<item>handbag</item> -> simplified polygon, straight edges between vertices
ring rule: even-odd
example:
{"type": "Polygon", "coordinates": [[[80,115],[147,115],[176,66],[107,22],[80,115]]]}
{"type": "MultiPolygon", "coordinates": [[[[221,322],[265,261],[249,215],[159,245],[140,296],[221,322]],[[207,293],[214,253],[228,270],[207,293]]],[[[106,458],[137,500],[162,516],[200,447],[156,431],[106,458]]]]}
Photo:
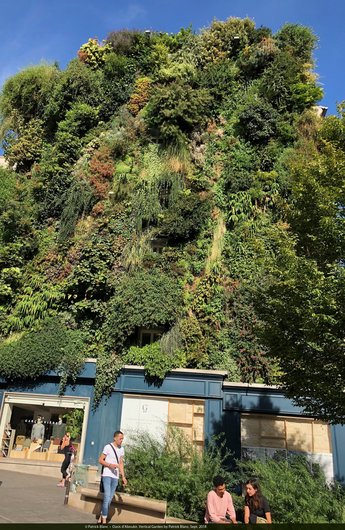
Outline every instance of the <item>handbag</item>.
{"type": "MultiPolygon", "coordinates": [[[[101,478],[100,482],[99,491],[100,493],[104,493],[104,487],[102,478],[104,467],[102,464],[101,473],[101,478]]],[[[109,444],[112,448],[114,452],[118,465],[119,463],[119,462],[116,450],[115,449],[112,444],[109,444]]]]}

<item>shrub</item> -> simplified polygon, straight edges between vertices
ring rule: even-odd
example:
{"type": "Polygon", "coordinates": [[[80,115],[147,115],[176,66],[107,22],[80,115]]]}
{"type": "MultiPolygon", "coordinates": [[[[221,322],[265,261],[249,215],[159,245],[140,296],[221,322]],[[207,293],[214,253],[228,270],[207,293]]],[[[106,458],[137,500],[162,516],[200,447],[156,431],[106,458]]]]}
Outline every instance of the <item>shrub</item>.
{"type": "Polygon", "coordinates": [[[44,119],[51,135],[55,132],[58,123],[63,120],[67,111],[74,105],[80,103],[84,103],[92,107],[96,108],[103,102],[102,85],[102,71],[92,69],[77,59],[73,59],[68,65],[66,69],[60,75],[57,81],[51,90],[50,96],[44,111],[44,119]]]}
{"type": "Polygon", "coordinates": [[[241,142],[237,142],[227,150],[226,157],[224,161],[222,175],[220,183],[224,190],[225,194],[224,199],[228,203],[228,194],[233,194],[247,190],[253,185],[255,177],[254,171],[258,169],[259,165],[258,156],[255,147],[249,143],[241,142]]]}
{"type": "Polygon", "coordinates": [[[265,35],[260,42],[258,42],[249,47],[244,48],[240,56],[238,64],[239,64],[241,74],[246,80],[254,79],[260,75],[267,68],[279,51],[273,38],[265,35]]]}
{"type": "Polygon", "coordinates": [[[101,148],[95,151],[90,161],[90,175],[89,180],[95,195],[98,199],[106,199],[110,186],[110,182],[114,173],[114,166],[110,148],[106,146],[102,146],[101,148]]]}
{"type": "Polygon", "coordinates": [[[61,391],[65,386],[69,375],[75,379],[83,364],[83,353],[84,345],[83,336],[79,331],[67,329],[65,325],[55,317],[45,320],[39,330],[25,332],[17,336],[13,336],[2,343],[0,347],[0,375],[11,381],[16,380],[33,380],[51,370],[59,370],[62,374],[61,391]]]}
{"type": "Polygon", "coordinates": [[[114,53],[110,53],[105,56],[105,62],[102,70],[103,74],[102,85],[103,101],[100,108],[99,114],[100,118],[106,121],[111,117],[120,106],[127,102],[129,97],[132,92],[136,71],[134,60],[114,53]]]}
{"type": "Polygon", "coordinates": [[[217,447],[214,441],[207,446],[205,451],[201,452],[189,443],[180,431],[176,429],[171,431],[160,441],[146,433],[132,439],[126,450],[126,468],[130,481],[127,488],[131,494],[166,500],[168,505],[167,510],[168,515],[198,522],[202,522],[205,511],[205,503],[208,491],[212,489],[212,480],[215,475],[222,474],[227,480],[231,477],[224,468],[224,461],[226,457],[222,456],[221,448],[217,447]]]}
{"type": "Polygon", "coordinates": [[[15,198],[16,194],[16,179],[15,174],[11,171],[0,167],[0,213],[2,214],[7,208],[10,201],[15,198]]]}
{"type": "Polygon", "coordinates": [[[33,119],[41,119],[44,115],[46,106],[59,79],[60,73],[56,66],[46,64],[42,64],[26,68],[6,81],[2,90],[0,101],[0,112],[5,119],[2,125],[2,133],[6,132],[7,128],[13,129],[17,132],[18,118],[25,123],[33,119]]]}
{"type": "Polygon", "coordinates": [[[296,454],[287,458],[278,456],[272,459],[251,461],[245,461],[240,464],[243,482],[251,476],[258,478],[262,486],[263,493],[270,501],[273,523],[345,523],[344,502],[345,498],[344,491],[338,483],[327,484],[324,474],[319,465],[310,463],[305,456],[296,454]]]}
{"type": "Polygon", "coordinates": [[[254,39],[255,25],[253,21],[248,18],[243,19],[231,17],[224,22],[215,20],[202,34],[201,38],[203,46],[201,56],[201,60],[203,64],[210,62],[217,62],[234,57],[246,46],[254,39]]]}
{"type": "Polygon", "coordinates": [[[126,30],[128,29],[110,33],[107,38],[107,42],[112,48],[116,54],[125,56],[133,59],[136,64],[136,70],[139,71],[142,75],[146,75],[150,70],[151,65],[150,60],[151,51],[155,34],[146,34],[145,32],[136,30],[126,30]]]}
{"type": "Polygon", "coordinates": [[[201,87],[208,90],[212,99],[211,99],[210,103],[213,115],[217,116],[221,110],[224,102],[234,97],[235,93],[239,88],[237,79],[238,73],[238,69],[232,61],[227,60],[219,63],[209,63],[203,70],[199,71],[198,81],[201,87]]]}
{"type": "MultiPolygon", "coordinates": [[[[64,196],[72,181],[72,175],[66,169],[60,166],[61,156],[57,151],[55,146],[47,144],[44,148],[39,163],[33,165],[31,169],[33,198],[38,211],[38,217],[42,220],[51,217],[57,217],[62,212],[63,206],[62,201],[64,196]]],[[[76,156],[80,148],[80,140],[72,136],[71,141],[71,145],[65,147],[67,152],[63,155],[71,161],[71,155],[76,156]]]]}
{"type": "Polygon", "coordinates": [[[166,86],[158,86],[154,92],[147,106],[146,115],[146,119],[153,133],[157,134],[160,140],[167,143],[185,143],[184,135],[190,133],[196,127],[201,127],[206,124],[208,112],[208,106],[210,99],[209,92],[205,89],[195,89],[181,81],[176,81],[166,86]]]}
{"type": "Polygon", "coordinates": [[[113,50],[109,44],[103,46],[99,43],[97,39],[90,38],[87,43],[82,45],[78,52],[78,56],[79,60],[85,63],[91,67],[91,68],[96,69],[104,65],[106,55],[110,53],[113,50]]]}
{"type": "Polygon", "coordinates": [[[98,114],[97,110],[88,104],[84,103],[75,103],[66,113],[64,120],[59,123],[58,131],[58,135],[60,131],[67,132],[81,138],[92,128],[97,125],[98,119],[98,114]]]}
{"type": "Polygon", "coordinates": [[[278,127],[279,113],[268,103],[263,101],[260,101],[249,104],[251,105],[243,110],[239,116],[238,130],[244,139],[254,144],[266,144],[270,139],[276,135],[278,127]]]}
{"type": "Polygon", "coordinates": [[[6,160],[10,167],[15,167],[17,172],[28,171],[34,162],[40,158],[43,147],[43,141],[44,133],[42,120],[38,119],[31,119],[28,123],[24,124],[22,121],[18,126],[18,134],[8,133],[4,139],[4,152],[6,160]]]}
{"type": "MultiPolygon", "coordinates": [[[[344,490],[338,483],[327,484],[319,465],[310,463],[305,456],[296,454],[286,458],[279,455],[272,459],[239,461],[237,470],[230,473],[225,463],[230,455],[218,440],[212,440],[201,454],[189,443],[178,429],[172,429],[161,441],[145,433],[134,436],[127,445],[126,456],[127,475],[131,478],[128,488],[131,494],[166,500],[168,505],[167,515],[202,522],[207,494],[212,488],[212,478],[218,474],[224,476],[229,490],[236,489],[250,477],[259,478],[263,493],[270,502],[273,523],[345,523],[344,507],[344,490]]],[[[244,506],[244,499],[232,493],[235,508],[242,510],[244,506]]]]}
{"type": "Polygon", "coordinates": [[[74,230],[79,216],[88,213],[95,201],[92,191],[88,183],[84,181],[76,181],[71,187],[67,193],[65,206],[61,216],[58,239],[58,242],[63,244],[74,234],[74,230]]]}
{"type": "Polygon", "coordinates": [[[151,79],[148,77],[141,77],[143,78],[138,78],[135,82],[134,86],[134,90],[130,97],[128,105],[129,110],[135,117],[139,112],[147,103],[149,99],[151,86],[151,79]]]}
{"type": "Polygon", "coordinates": [[[141,347],[132,346],[126,354],[124,355],[123,360],[125,364],[140,365],[145,367],[146,378],[157,381],[162,381],[168,372],[175,368],[179,368],[185,365],[185,357],[182,352],[177,350],[169,354],[164,351],[160,342],[159,341],[152,344],[141,347]]]}
{"type": "Polygon", "coordinates": [[[281,49],[286,51],[294,57],[304,63],[310,62],[312,54],[317,42],[317,38],[312,31],[312,30],[307,27],[297,24],[287,23],[276,33],[275,38],[278,45],[281,49]]]}
{"type": "Polygon", "coordinates": [[[160,232],[176,240],[183,240],[194,237],[200,230],[206,221],[210,213],[212,202],[209,195],[192,193],[188,189],[180,192],[173,204],[162,214],[159,224],[160,232]]]}
{"type": "Polygon", "coordinates": [[[316,103],[322,96],[322,89],[316,85],[315,76],[309,71],[310,65],[301,64],[290,54],[286,51],[281,51],[275,58],[271,64],[264,72],[260,80],[259,91],[263,98],[270,102],[276,108],[283,111],[288,111],[301,112],[316,103]]]}
{"type": "Polygon", "coordinates": [[[134,30],[125,29],[123,30],[116,31],[109,33],[107,38],[107,42],[112,48],[116,54],[121,55],[129,56],[133,50],[134,45],[136,41],[136,37],[142,33],[138,30],[134,30]]]}
{"type": "Polygon", "coordinates": [[[181,289],[175,280],[163,273],[154,270],[152,271],[139,271],[127,275],[117,288],[116,293],[110,302],[107,322],[105,330],[110,348],[117,351],[128,337],[134,332],[137,327],[154,327],[171,325],[176,319],[182,303],[182,296],[181,289]]]}

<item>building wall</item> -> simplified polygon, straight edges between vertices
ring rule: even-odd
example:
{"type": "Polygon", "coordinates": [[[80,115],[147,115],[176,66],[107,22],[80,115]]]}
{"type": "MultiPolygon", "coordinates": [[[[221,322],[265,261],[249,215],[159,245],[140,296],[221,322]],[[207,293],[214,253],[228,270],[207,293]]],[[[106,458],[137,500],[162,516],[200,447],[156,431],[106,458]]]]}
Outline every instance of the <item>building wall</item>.
{"type": "MultiPolygon", "coordinates": [[[[302,410],[296,407],[275,388],[261,385],[245,385],[237,383],[224,383],[225,372],[175,369],[159,386],[146,380],[143,369],[138,367],[125,367],[119,376],[109,399],[103,399],[97,408],[93,410],[95,362],[87,362],[75,385],[67,388],[64,395],[89,397],[91,402],[84,453],[84,464],[96,464],[104,445],[112,439],[113,432],[120,428],[124,395],[129,396],[148,396],[167,399],[184,398],[191,400],[202,400],[204,405],[204,441],[221,432],[225,433],[228,448],[236,459],[241,456],[241,414],[263,414],[296,418],[301,418],[302,410]]],[[[57,395],[58,391],[59,379],[56,374],[50,373],[32,385],[10,385],[0,379],[0,404],[4,391],[28,392],[42,394],[57,395]]],[[[345,483],[345,457],[343,449],[345,445],[345,427],[337,425],[331,428],[331,433],[334,473],[337,478],[345,483]]]]}

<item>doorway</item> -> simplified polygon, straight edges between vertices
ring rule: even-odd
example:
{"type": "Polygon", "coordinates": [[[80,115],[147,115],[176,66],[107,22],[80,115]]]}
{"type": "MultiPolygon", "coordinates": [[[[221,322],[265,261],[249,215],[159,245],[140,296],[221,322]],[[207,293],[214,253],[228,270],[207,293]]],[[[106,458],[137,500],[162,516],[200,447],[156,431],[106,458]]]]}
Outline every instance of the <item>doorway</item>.
{"type": "Polygon", "coordinates": [[[90,402],[89,398],[62,396],[54,396],[43,394],[34,394],[14,392],[6,392],[4,395],[0,423],[0,432],[1,448],[0,457],[27,458],[31,460],[45,460],[59,462],[62,456],[58,451],[59,440],[66,431],[70,431],[77,449],[77,460],[82,463],[84,451],[90,402]],[[41,424],[40,431],[42,435],[40,446],[33,450],[32,441],[32,435],[34,427],[37,423],[41,424]]]}

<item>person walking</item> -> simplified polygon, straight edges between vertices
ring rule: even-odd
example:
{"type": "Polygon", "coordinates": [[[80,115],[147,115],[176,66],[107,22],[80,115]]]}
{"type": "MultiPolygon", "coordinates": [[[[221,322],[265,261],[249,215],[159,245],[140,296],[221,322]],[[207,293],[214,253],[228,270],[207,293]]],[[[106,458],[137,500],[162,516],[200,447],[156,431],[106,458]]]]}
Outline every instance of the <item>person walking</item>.
{"type": "Polygon", "coordinates": [[[256,524],[268,524],[272,523],[271,510],[268,502],[266,498],[262,495],[258,481],[255,479],[249,479],[246,483],[245,487],[246,491],[245,500],[244,517],[244,521],[247,525],[249,523],[256,524]]]}
{"type": "Polygon", "coordinates": [[[99,462],[102,466],[102,473],[101,478],[103,485],[103,501],[100,516],[97,523],[106,524],[110,505],[119,482],[119,474],[121,474],[123,486],[126,486],[127,482],[124,470],[124,451],[122,444],[124,437],[123,433],[120,431],[114,431],[113,442],[106,445],[105,446],[99,458],[99,462]]]}
{"type": "Polygon", "coordinates": [[[68,431],[64,436],[61,443],[60,449],[60,453],[64,454],[65,456],[61,466],[62,479],[56,486],[62,487],[66,487],[66,481],[68,478],[68,469],[70,465],[75,453],[75,449],[72,443],[72,439],[68,431]]]}
{"type": "Polygon", "coordinates": [[[213,481],[214,489],[209,492],[207,496],[207,503],[205,517],[205,523],[230,524],[230,523],[237,524],[236,515],[231,495],[226,490],[225,482],[224,478],[218,475],[214,477],[213,481]]]}

